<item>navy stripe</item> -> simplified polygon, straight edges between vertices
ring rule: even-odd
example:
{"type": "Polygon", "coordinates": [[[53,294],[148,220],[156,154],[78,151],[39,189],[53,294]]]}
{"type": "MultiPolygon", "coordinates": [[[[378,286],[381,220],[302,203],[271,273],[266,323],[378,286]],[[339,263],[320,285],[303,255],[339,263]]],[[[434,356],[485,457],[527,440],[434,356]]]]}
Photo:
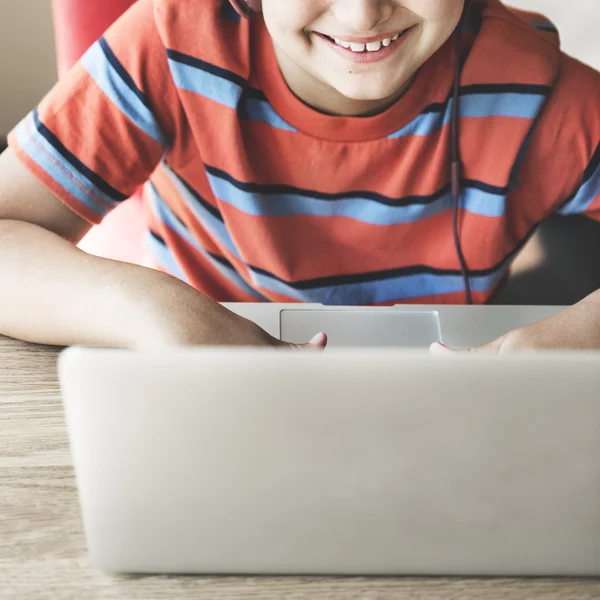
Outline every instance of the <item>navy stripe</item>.
{"type": "Polygon", "coordinates": [[[595,174],[597,170],[600,166],[600,143],[599,143],[592,158],[590,163],[584,172],[583,179],[583,183],[587,183],[595,174]]]}
{"type": "Polygon", "coordinates": [[[254,99],[265,102],[269,102],[268,101],[264,93],[260,90],[250,87],[244,88],[243,96],[250,99],[254,99]]]}
{"type": "Polygon", "coordinates": [[[546,85],[509,83],[511,84],[473,84],[460,87],[460,96],[483,94],[500,94],[507,93],[529,95],[541,95],[546,96],[551,91],[551,87],[546,85]]]}
{"type": "Polygon", "coordinates": [[[241,87],[245,86],[247,82],[244,78],[232,72],[192,56],[171,49],[167,49],[167,54],[168,58],[174,61],[185,65],[190,66],[211,74],[220,78],[225,79],[241,87]]]}
{"type": "Polygon", "coordinates": [[[536,119],[532,124],[516,156],[509,178],[509,184],[507,192],[517,189],[519,186],[519,177],[521,169],[526,157],[529,146],[538,123],[536,119]]]}
{"type": "Polygon", "coordinates": [[[600,191],[596,183],[591,181],[595,177],[600,180],[600,143],[599,143],[589,164],[584,171],[581,183],[575,191],[563,202],[558,207],[557,212],[564,214],[575,214],[585,212],[600,191]]]}
{"type": "Polygon", "coordinates": [[[237,274],[237,270],[235,268],[225,257],[217,255],[212,253],[207,250],[204,251],[214,260],[219,263],[223,266],[236,272],[237,274]]]}
{"type": "Polygon", "coordinates": [[[166,247],[167,245],[165,241],[159,234],[155,232],[151,229],[149,229],[148,232],[151,237],[156,241],[162,245],[166,247]]]}
{"type": "Polygon", "coordinates": [[[120,62],[108,44],[104,37],[99,39],[99,44],[108,61],[118,74],[123,81],[139,99],[148,109],[151,109],[149,100],[145,94],[139,89],[130,75],[120,62]]]}
{"type": "Polygon", "coordinates": [[[128,197],[114,188],[96,173],[89,168],[64,146],[60,141],[40,120],[37,107],[33,112],[34,121],[37,130],[57,151],[62,157],[66,160],[78,171],[90,181],[107,196],[116,201],[124,201],[128,197]]]}
{"type": "MultiPolygon", "coordinates": [[[[384,205],[398,207],[427,204],[432,203],[444,196],[450,191],[450,183],[431,195],[421,196],[416,195],[399,198],[392,198],[377,193],[365,191],[350,191],[346,193],[326,193],[279,184],[260,185],[262,184],[240,182],[224,171],[215,167],[205,164],[206,171],[213,176],[223,179],[242,191],[250,193],[258,193],[266,196],[290,194],[315,199],[329,201],[345,200],[357,198],[361,199],[365,198],[384,205]]],[[[483,191],[490,194],[499,195],[507,195],[508,188],[495,186],[475,180],[465,179],[463,183],[464,187],[469,187],[483,191]]]]}
{"type": "MultiPolygon", "coordinates": [[[[507,194],[519,186],[519,175],[535,130],[539,121],[536,118],[532,123],[530,128],[518,152],[509,177],[509,184],[506,192],[507,194]]],[[[538,90],[529,93],[537,93],[547,99],[551,91],[551,86],[535,85],[525,86],[518,84],[519,88],[527,87],[533,90],[538,90]]],[[[517,94],[521,92],[513,92],[517,94]]]]}
{"type": "Polygon", "coordinates": [[[189,284],[190,283],[185,273],[176,259],[164,241],[159,235],[152,231],[148,231],[144,237],[144,246],[157,264],[161,266],[168,273],[189,284]]]}
{"type": "Polygon", "coordinates": [[[214,206],[204,199],[181,175],[174,173],[174,174],[186,189],[201,206],[214,217],[220,221],[224,223],[224,219],[221,212],[214,206]]]}
{"type": "Polygon", "coordinates": [[[66,161],[58,152],[39,132],[36,128],[32,112],[17,126],[15,131],[17,139],[24,152],[46,172],[49,176],[69,193],[85,206],[101,217],[105,215],[117,203],[105,194],[66,161]]]}
{"type": "Polygon", "coordinates": [[[489,194],[499,195],[504,196],[510,191],[508,186],[503,187],[499,186],[495,186],[487,183],[476,180],[466,178],[461,180],[462,187],[477,189],[489,194]]]}
{"type": "Polygon", "coordinates": [[[533,21],[528,23],[539,30],[549,32],[555,33],[559,33],[557,27],[552,23],[548,21],[533,21]]]}

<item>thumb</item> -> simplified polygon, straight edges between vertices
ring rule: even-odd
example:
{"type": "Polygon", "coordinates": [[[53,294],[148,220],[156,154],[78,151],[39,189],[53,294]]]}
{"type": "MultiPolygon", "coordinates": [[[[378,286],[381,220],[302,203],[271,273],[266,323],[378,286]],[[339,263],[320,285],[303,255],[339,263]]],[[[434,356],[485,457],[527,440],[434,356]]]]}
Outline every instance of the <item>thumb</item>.
{"type": "Polygon", "coordinates": [[[289,344],[294,349],[299,349],[303,350],[308,349],[324,349],[327,344],[327,335],[322,332],[314,336],[308,343],[302,344],[289,344]]]}
{"type": "Polygon", "coordinates": [[[433,343],[430,347],[430,353],[440,355],[440,354],[461,353],[484,352],[491,352],[500,353],[509,334],[508,333],[501,336],[492,342],[482,345],[474,347],[462,349],[454,349],[438,342],[433,343]]]}
{"type": "Polygon", "coordinates": [[[434,342],[430,347],[430,353],[438,355],[444,354],[457,353],[466,353],[472,351],[469,348],[465,349],[454,349],[447,346],[439,342],[434,342]]]}

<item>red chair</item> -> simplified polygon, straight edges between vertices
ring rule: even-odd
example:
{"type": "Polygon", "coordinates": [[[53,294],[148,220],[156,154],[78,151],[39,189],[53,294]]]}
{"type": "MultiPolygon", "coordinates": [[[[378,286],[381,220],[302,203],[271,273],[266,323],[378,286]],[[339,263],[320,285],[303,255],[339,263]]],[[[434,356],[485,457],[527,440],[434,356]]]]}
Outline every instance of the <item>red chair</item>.
{"type": "MultiPolygon", "coordinates": [[[[97,40],[110,25],[133,4],[136,0],[52,0],[57,57],[59,77],[65,74],[93,43],[97,40]]],[[[87,252],[108,258],[141,264],[143,257],[143,236],[145,231],[146,219],[141,194],[138,193],[107,216],[101,225],[94,227],[78,246],[87,252]]]]}

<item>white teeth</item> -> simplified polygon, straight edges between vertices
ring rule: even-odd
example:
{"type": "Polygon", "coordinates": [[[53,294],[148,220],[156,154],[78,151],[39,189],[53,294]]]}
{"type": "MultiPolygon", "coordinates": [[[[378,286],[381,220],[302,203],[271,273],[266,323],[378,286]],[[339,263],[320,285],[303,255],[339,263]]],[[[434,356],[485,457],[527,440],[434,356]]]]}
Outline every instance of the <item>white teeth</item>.
{"type": "Polygon", "coordinates": [[[334,38],[335,43],[345,48],[350,48],[350,43],[334,38]]]}
{"type": "Polygon", "coordinates": [[[358,43],[352,43],[336,38],[332,38],[336,45],[340,46],[347,49],[350,49],[354,52],[362,52],[367,51],[374,52],[379,51],[382,47],[388,47],[392,42],[397,40],[401,36],[401,32],[392,37],[384,39],[380,41],[372,42],[366,44],[358,43]]]}
{"type": "Polygon", "coordinates": [[[354,52],[363,52],[365,49],[365,44],[357,43],[351,43],[350,45],[350,49],[354,52]]]}

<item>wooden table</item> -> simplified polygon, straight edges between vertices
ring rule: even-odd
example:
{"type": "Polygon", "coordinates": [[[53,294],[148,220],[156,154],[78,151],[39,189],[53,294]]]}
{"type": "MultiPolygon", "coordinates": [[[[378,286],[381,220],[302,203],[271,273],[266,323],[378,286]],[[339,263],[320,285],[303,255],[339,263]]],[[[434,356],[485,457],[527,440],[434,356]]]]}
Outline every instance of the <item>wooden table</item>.
{"type": "Polygon", "coordinates": [[[0,598],[37,599],[167,599],[190,598],[271,600],[276,598],[318,600],[440,599],[505,600],[591,600],[600,598],[600,580],[530,580],[351,578],[240,578],[107,576],[93,569],[88,563],[56,374],[57,349],[31,345],[0,337],[0,598]]]}

